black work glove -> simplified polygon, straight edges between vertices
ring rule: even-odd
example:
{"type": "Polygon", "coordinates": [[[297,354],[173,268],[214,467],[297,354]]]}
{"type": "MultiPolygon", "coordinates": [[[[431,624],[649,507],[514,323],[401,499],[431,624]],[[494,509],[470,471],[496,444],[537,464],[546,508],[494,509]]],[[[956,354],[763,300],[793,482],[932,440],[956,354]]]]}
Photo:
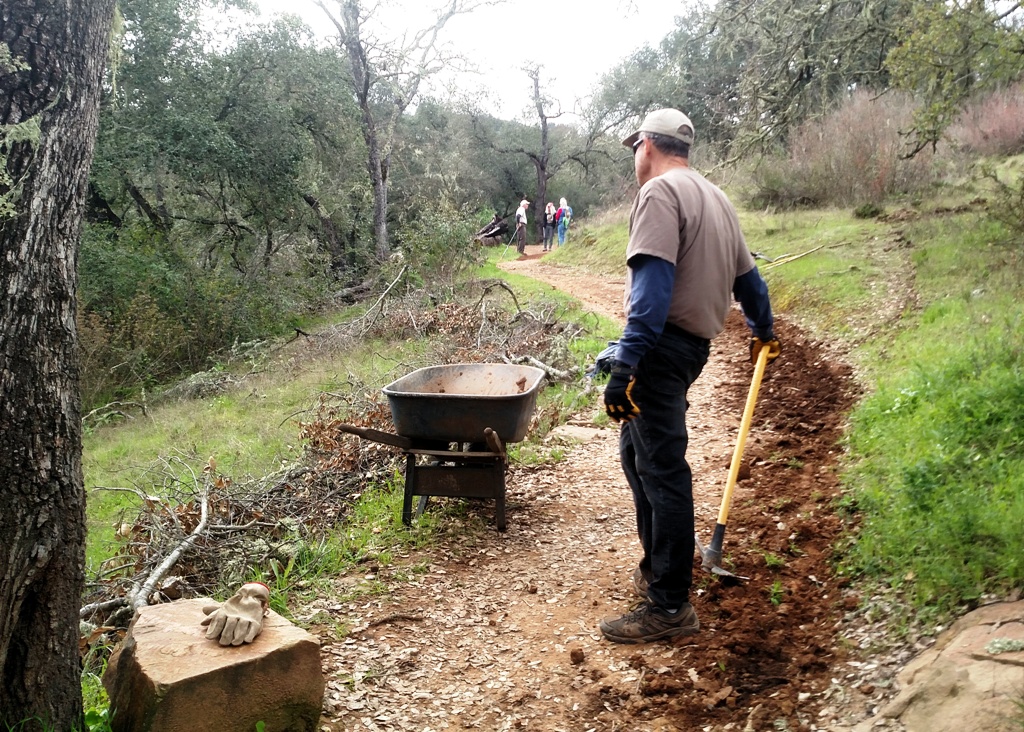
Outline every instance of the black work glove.
{"type": "Polygon", "coordinates": [[[636,369],[616,359],[611,366],[611,375],[604,392],[605,411],[614,422],[627,422],[639,415],[640,410],[632,398],[632,390],[635,384],[635,377],[636,369]]]}
{"type": "Polygon", "coordinates": [[[767,361],[766,365],[769,364],[781,354],[781,344],[773,334],[770,334],[764,338],[754,337],[750,340],[749,348],[751,363],[756,364],[760,351],[764,348],[768,348],[767,361]]]}

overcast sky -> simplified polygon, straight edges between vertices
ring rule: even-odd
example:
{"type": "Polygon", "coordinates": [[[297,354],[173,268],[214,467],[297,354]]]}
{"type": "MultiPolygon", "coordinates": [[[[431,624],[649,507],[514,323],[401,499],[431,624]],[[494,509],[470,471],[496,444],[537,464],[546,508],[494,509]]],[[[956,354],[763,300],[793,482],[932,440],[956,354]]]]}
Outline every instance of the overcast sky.
{"type": "MultiPolygon", "coordinates": [[[[646,42],[655,45],[672,29],[674,17],[683,10],[683,4],[664,0],[513,0],[497,6],[481,8],[467,15],[454,18],[446,25],[443,38],[479,67],[479,75],[461,75],[456,83],[463,93],[480,94],[491,100],[490,108],[500,117],[533,119],[534,115],[524,112],[531,102],[531,81],[521,69],[526,63],[542,64],[542,88],[561,103],[564,112],[573,112],[579,99],[588,95],[603,74],[646,42]]],[[[422,9],[436,6],[428,0],[381,0],[377,16],[388,27],[380,31],[380,38],[398,37],[406,23],[412,31],[427,26],[430,16],[422,9]]],[[[315,31],[328,37],[334,28],[312,0],[257,0],[266,15],[284,12],[300,15],[315,31]]]]}

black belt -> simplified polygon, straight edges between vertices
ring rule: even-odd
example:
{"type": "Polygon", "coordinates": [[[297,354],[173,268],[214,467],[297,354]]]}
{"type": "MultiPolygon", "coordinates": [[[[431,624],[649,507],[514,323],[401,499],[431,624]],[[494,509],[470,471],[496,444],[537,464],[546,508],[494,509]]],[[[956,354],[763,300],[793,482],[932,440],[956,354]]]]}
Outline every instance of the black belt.
{"type": "Polygon", "coordinates": [[[664,332],[675,336],[680,337],[703,346],[708,346],[710,343],[710,339],[699,337],[672,323],[666,322],[663,330],[664,332]]]}

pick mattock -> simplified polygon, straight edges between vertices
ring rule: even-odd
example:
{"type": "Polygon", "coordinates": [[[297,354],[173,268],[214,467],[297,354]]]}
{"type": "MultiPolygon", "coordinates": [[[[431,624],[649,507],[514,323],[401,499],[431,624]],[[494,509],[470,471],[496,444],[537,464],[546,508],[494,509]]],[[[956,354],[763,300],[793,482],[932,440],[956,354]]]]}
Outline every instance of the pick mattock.
{"type": "Polygon", "coordinates": [[[702,557],[702,570],[721,576],[738,579],[749,579],[728,571],[721,566],[722,552],[727,521],[733,491],[737,481],[746,440],[750,427],[759,389],[767,363],[768,346],[761,348],[756,362],[752,381],[743,414],[717,522],[710,545],[706,548],[700,543],[699,536],[695,536],[696,546],[702,557]]]}

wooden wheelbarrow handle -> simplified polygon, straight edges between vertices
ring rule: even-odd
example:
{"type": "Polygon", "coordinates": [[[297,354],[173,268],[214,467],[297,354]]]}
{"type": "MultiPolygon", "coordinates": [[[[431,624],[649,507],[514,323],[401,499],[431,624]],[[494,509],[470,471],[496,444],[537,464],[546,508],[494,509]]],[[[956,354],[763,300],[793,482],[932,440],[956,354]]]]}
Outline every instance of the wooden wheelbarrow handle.
{"type": "Polygon", "coordinates": [[[343,423],[339,423],[338,428],[340,431],[358,436],[365,439],[405,449],[410,449],[413,443],[411,439],[398,435],[377,430],[370,428],[365,428],[343,423]]]}

